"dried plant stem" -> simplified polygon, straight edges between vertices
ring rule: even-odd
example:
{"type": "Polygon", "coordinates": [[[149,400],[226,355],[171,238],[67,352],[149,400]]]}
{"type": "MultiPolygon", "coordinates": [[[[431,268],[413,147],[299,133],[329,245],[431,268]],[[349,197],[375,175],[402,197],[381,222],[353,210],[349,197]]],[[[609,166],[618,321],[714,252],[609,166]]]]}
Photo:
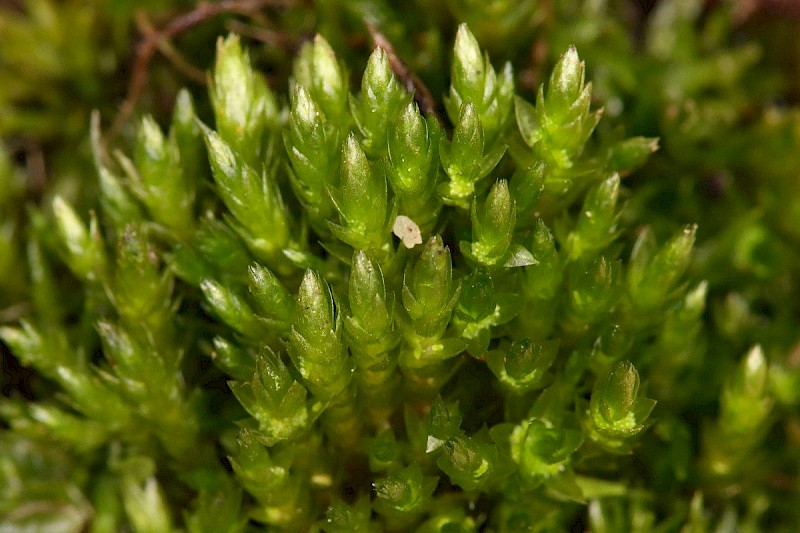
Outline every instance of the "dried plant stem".
{"type": "Polygon", "coordinates": [[[436,110],[436,103],[428,88],[420,78],[406,66],[406,64],[400,59],[388,38],[379,31],[372,22],[366,22],[367,28],[376,47],[382,48],[386,53],[388,57],[390,66],[392,70],[407,91],[414,93],[414,99],[423,114],[434,116],[443,125],[442,119],[438,114],[436,110]]]}
{"type": "Polygon", "coordinates": [[[295,4],[294,0],[228,0],[215,3],[201,2],[192,10],[174,18],[161,30],[153,29],[141,11],[137,16],[137,22],[145,37],[138,45],[134,56],[132,72],[127,95],[115,120],[104,139],[104,144],[107,145],[114,139],[133,112],[146,86],[149,75],[149,67],[156,51],[160,51],[188,76],[193,79],[199,79],[198,70],[183,59],[169,44],[169,40],[180,34],[219,15],[229,13],[249,16],[268,6],[286,7],[295,4]]]}

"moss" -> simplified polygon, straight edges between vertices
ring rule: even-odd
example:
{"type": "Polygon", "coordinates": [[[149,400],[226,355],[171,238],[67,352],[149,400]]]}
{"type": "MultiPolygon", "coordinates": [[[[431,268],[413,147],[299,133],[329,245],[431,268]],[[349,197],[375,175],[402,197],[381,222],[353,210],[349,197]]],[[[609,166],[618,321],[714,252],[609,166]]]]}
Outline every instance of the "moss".
{"type": "Polygon", "coordinates": [[[790,47],[779,61],[774,52],[790,39],[785,20],[728,3],[658,2],[648,13],[635,2],[410,2],[397,7],[381,0],[305,4],[246,1],[195,8],[179,5],[130,7],[30,1],[1,8],[0,78],[12,80],[0,89],[0,311],[4,372],[0,417],[0,521],[5,527],[81,531],[245,531],[271,529],[329,531],[540,531],[588,529],[599,531],[793,530],[797,513],[798,304],[797,218],[800,129],[796,85],[786,69],[800,54],[790,47]],[[133,58],[133,20],[172,32],[135,71],[149,81],[125,97],[119,75],[133,58]]]}

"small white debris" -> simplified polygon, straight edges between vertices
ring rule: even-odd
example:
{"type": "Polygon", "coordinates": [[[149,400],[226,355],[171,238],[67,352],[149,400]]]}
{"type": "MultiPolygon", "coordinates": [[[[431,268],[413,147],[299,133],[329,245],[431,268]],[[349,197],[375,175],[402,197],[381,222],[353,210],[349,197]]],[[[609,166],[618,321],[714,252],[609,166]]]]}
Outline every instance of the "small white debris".
{"type": "Polygon", "coordinates": [[[393,234],[400,238],[405,246],[410,249],[417,245],[422,243],[422,238],[420,228],[413,220],[408,217],[403,215],[399,215],[395,219],[393,226],[393,234]]]}

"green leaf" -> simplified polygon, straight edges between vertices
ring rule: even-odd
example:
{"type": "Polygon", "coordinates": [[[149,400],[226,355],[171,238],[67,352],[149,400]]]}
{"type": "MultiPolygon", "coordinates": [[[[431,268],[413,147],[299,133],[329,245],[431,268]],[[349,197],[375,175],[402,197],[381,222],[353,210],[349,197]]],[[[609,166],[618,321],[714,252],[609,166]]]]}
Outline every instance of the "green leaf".
{"type": "Polygon", "coordinates": [[[387,134],[390,123],[410,99],[395,78],[392,72],[386,52],[381,47],[376,47],[369,59],[361,82],[361,93],[358,99],[350,99],[350,109],[357,126],[363,138],[362,144],[366,153],[371,157],[379,157],[386,154],[387,146],[387,134]]]}
{"type": "Polygon", "coordinates": [[[347,109],[348,97],[348,87],[346,71],[338,61],[333,50],[325,39],[318,34],[311,43],[306,43],[300,51],[293,70],[295,83],[305,88],[320,108],[327,120],[334,124],[343,125],[349,122],[349,114],[347,109]]]}
{"type": "Polygon", "coordinates": [[[424,476],[419,466],[415,464],[400,471],[396,475],[376,480],[374,484],[377,499],[375,507],[379,513],[391,516],[395,514],[408,515],[406,514],[418,515],[425,511],[432,503],[430,497],[436,487],[438,479],[434,477],[424,476]]]}
{"type": "Polygon", "coordinates": [[[232,35],[224,39],[220,38],[217,43],[217,57],[212,79],[212,87],[210,93],[217,131],[220,137],[245,163],[253,168],[256,173],[269,166],[269,162],[262,162],[265,151],[263,144],[265,132],[272,122],[277,121],[278,109],[276,100],[263,79],[252,68],[248,53],[242,50],[239,37],[232,35]]]}
{"type": "Polygon", "coordinates": [[[532,241],[529,249],[535,261],[525,267],[525,282],[522,286],[527,295],[531,297],[546,300],[552,298],[560,288],[563,275],[563,268],[561,260],[555,247],[555,242],[552,234],[543,220],[537,219],[536,227],[533,232],[532,241]]]}
{"type": "Polygon", "coordinates": [[[213,176],[218,188],[218,193],[238,223],[235,227],[248,245],[259,257],[270,264],[279,265],[282,250],[287,247],[290,237],[289,221],[280,191],[274,177],[264,172],[261,176],[240,158],[222,138],[211,130],[207,130],[205,137],[213,176]]]}
{"type": "Polygon", "coordinates": [[[375,248],[380,250],[387,242],[390,234],[389,225],[390,208],[386,180],[385,176],[371,167],[362,148],[354,136],[350,135],[343,145],[342,155],[340,188],[330,188],[331,198],[339,214],[341,226],[331,225],[331,228],[339,238],[357,249],[375,248]]]}
{"type": "Polygon", "coordinates": [[[609,147],[606,154],[609,170],[625,175],[640,167],[652,154],[658,150],[659,144],[659,138],[649,138],[640,136],[630,138],[620,141],[609,147]]]}
{"type": "Polygon", "coordinates": [[[260,322],[247,301],[233,290],[212,279],[207,279],[200,282],[200,287],[207,301],[214,313],[222,319],[225,323],[243,336],[253,339],[257,339],[263,336],[266,330],[264,324],[260,322]]]}
{"type": "Polygon", "coordinates": [[[481,53],[478,42],[465,24],[461,24],[457,32],[454,47],[454,56],[451,68],[451,82],[449,96],[445,98],[445,106],[452,121],[457,121],[463,105],[470,104],[475,106],[488,146],[493,146],[503,137],[510,115],[514,93],[513,74],[510,63],[506,63],[501,72],[494,71],[487,54],[481,53]]]}
{"type": "Polygon", "coordinates": [[[441,185],[439,188],[442,199],[445,203],[463,208],[467,208],[475,191],[476,183],[487,176],[499,163],[505,153],[506,145],[501,145],[490,148],[489,152],[484,152],[485,147],[483,131],[476,108],[472,103],[466,103],[461,109],[454,131],[452,141],[448,143],[444,141],[440,144],[440,159],[445,172],[449,178],[449,182],[441,185]]]}
{"type": "Polygon", "coordinates": [[[133,189],[147,207],[155,221],[174,231],[181,237],[190,233],[193,225],[193,211],[195,192],[182,167],[181,156],[174,138],[167,139],[153,118],[146,115],[139,128],[134,158],[138,174],[133,189]]]}
{"type": "Polygon", "coordinates": [[[639,396],[639,373],[630,361],[619,361],[607,375],[598,380],[590,400],[590,416],[589,420],[592,430],[592,438],[610,451],[626,452],[629,448],[628,440],[640,433],[645,427],[645,423],[656,403],[654,400],[639,396]]]}
{"type": "Polygon", "coordinates": [[[65,261],[74,274],[90,282],[97,282],[105,275],[106,261],[106,256],[96,217],[92,215],[88,229],[83,223],[70,205],[63,200],[59,195],[53,201],[53,212],[55,219],[57,232],[65,254],[65,261]]]}
{"type": "Polygon", "coordinates": [[[650,311],[659,308],[673,296],[676,283],[688,267],[695,239],[696,225],[685,227],[669,241],[657,252],[653,253],[652,246],[645,244],[645,240],[650,238],[647,233],[643,233],[638,240],[631,257],[631,266],[628,277],[628,283],[630,298],[637,309],[650,311]]]}
{"type": "Polygon", "coordinates": [[[565,111],[577,99],[584,86],[584,65],[580,60],[576,49],[572,45],[561,57],[554,67],[550,77],[547,94],[549,111],[557,113],[565,111]]]}
{"type": "Polygon", "coordinates": [[[510,191],[518,210],[521,215],[531,212],[536,206],[541,194],[544,189],[544,184],[547,178],[549,169],[545,162],[540,161],[524,170],[515,172],[510,182],[510,191]]]}
{"type": "Polygon", "coordinates": [[[333,398],[344,390],[349,384],[352,373],[352,364],[341,338],[342,330],[339,317],[334,311],[333,299],[329,286],[318,273],[308,270],[303,278],[296,301],[295,318],[289,338],[288,350],[294,364],[312,392],[324,400],[333,398]]]}
{"type": "Polygon", "coordinates": [[[479,207],[477,203],[472,204],[472,241],[469,252],[471,257],[480,264],[488,267],[495,266],[507,256],[509,251],[516,221],[516,209],[505,180],[499,180],[493,186],[484,202],[479,207]]]}
{"type": "Polygon", "coordinates": [[[257,263],[253,263],[248,267],[249,281],[249,290],[257,306],[260,316],[267,318],[276,329],[278,333],[287,333],[292,322],[294,310],[294,302],[289,292],[271,270],[257,263]]]}
{"type": "Polygon", "coordinates": [[[487,364],[492,371],[502,384],[510,390],[519,394],[542,388],[547,385],[548,378],[547,372],[553,363],[558,352],[558,342],[550,341],[538,345],[525,338],[503,346],[499,349],[490,351],[487,358],[487,364]]]}
{"type": "Polygon", "coordinates": [[[526,267],[537,264],[538,262],[534,256],[527,249],[520,245],[516,245],[512,244],[509,249],[509,253],[506,260],[502,266],[506,268],[526,267]]]}
{"type": "Polygon", "coordinates": [[[354,504],[350,505],[341,501],[337,501],[331,504],[326,512],[326,516],[325,521],[320,524],[320,528],[327,533],[367,533],[379,531],[379,526],[371,520],[371,515],[372,511],[369,498],[363,494],[354,504]]]}
{"type": "Polygon", "coordinates": [[[621,280],[621,266],[619,261],[612,261],[604,256],[600,256],[589,264],[576,265],[572,270],[569,282],[569,312],[576,323],[592,323],[600,320],[613,308],[620,296],[621,280]]]}
{"type": "Polygon", "coordinates": [[[213,349],[211,356],[214,363],[231,376],[240,381],[245,381],[253,376],[256,369],[255,362],[255,356],[247,350],[239,346],[224,338],[218,336],[213,338],[213,349]]]}
{"type": "Polygon", "coordinates": [[[348,293],[352,319],[362,330],[378,335],[385,334],[392,324],[391,301],[389,301],[382,271],[379,264],[363,251],[358,251],[354,253],[348,293]]]}
{"type": "Polygon", "coordinates": [[[249,381],[228,383],[232,392],[246,410],[257,422],[258,434],[266,445],[271,446],[280,441],[293,440],[301,433],[309,429],[311,424],[319,413],[320,408],[307,405],[307,391],[303,386],[293,380],[284,364],[276,354],[267,349],[256,357],[256,370],[249,381]]]}
{"type": "Polygon", "coordinates": [[[532,418],[521,423],[515,428],[511,436],[511,448],[512,458],[519,464],[521,473],[530,482],[536,483],[562,472],[573,454],[582,445],[582,436],[579,431],[568,429],[560,429],[556,428],[546,420],[532,418]]]}
{"type": "Polygon", "coordinates": [[[566,243],[570,260],[588,259],[594,257],[608,246],[618,235],[617,223],[620,213],[617,207],[620,179],[618,174],[614,174],[591,189],[585,196],[582,210],[575,229],[568,235],[566,243]]]}
{"type": "Polygon", "coordinates": [[[315,223],[320,224],[329,217],[333,209],[326,191],[326,186],[335,185],[337,181],[341,138],[339,130],[331,125],[307,89],[298,84],[292,87],[289,126],[284,133],[284,143],[291,166],[290,181],[293,190],[315,223]]]}

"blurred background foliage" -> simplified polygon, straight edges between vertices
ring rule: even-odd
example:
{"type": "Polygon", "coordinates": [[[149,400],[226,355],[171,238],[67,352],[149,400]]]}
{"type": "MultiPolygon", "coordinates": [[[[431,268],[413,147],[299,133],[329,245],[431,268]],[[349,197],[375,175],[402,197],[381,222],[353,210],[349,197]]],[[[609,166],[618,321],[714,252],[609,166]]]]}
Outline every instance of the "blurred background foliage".
{"type": "MultiPolygon", "coordinates": [[[[50,204],[58,194],[82,212],[97,208],[97,179],[88,135],[91,110],[99,110],[107,151],[132,145],[139,116],[151,113],[162,126],[167,125],[178,90],[188,86],[203,121],[213,113],[204,96],[217,36],[237,32],[276,94],[286,94],[292,61],[301,44],[320,32],[352,74],[362,72],[373,45],[367,25],[378,28],[439,103],[447,89],[451,47],[459,22],[467,23],[496,66],[507,60],[515,65],[516,91],[530,101],[561,54],[575,44],[593,84],[594,106],[605,110],[595,136],[599,143],[639,135],[659,138],[659,151],[623,180],[626,225],[635,229],[648,224],[661,243],[689,222],[698,224],[690,286],[706,279],[708,295],[700,337],[680,355],[688,362],[678,376],[656,366],[641,378],[658,391],[659,410],[668,413],[644,439],[642,455],[668,441],[673,455],[655,463],[665,470],[649,470],[643,484],[659,494],[679,495],[687,503],[650,501],[653,493],[635,490],[594,501],[575,521],[596,531],[751,531],[800,523],[800,334],[800,8],[788,1],[661,0],[654,2],[619,0],[416,0],[398,3],[387,0],[227,1],[213,16],[201,17],[163,40],[156,33],[199,9],[189,0],[135,2],[122,0],[0,0],[0,323],[13,324],[36,304],[29,288],[43,257],[57,257],[50,204]],[[724,397],[768,396],[775,401],[754,433],[732,433],[725,427],[725,414],[737,407],[724,397]],[[742,354],[760,343],[770,379],[756,380],[769,390],[741,391],[742,354]],[[723,443],[733,464],[721,471],[715,453],[723,443]],[[137,49],[156,47],[149,62],[137,61],[137,49]],[[148,78],[137,92],[135,78],[144,74],[148,78]]],[[[36,479],[24,495],[54,494],[52,508],[36,510],[61,529],[80,528],[90,514],[84,494],[103,490],[104,480],[91,478],[92,466],[71,459],[69,452],[0,429],[1,480],[36,479]]],[[[45,399],[53,395],[49,380],[23,367],[3,345],[3,396],[45,399]]],[[[83,295],[78,283],[59,266],[53,266],[62,308],[53,314],[80,326],[83,295]]],[[[116,469],[146,473],[149,466],[119,464],[116,469]]],[[[0,483],[7,498],[21,498],[13,485],[0,483]]],[[[130,494],[146,499],[148,489],[135,486],[130,494]]]]}

